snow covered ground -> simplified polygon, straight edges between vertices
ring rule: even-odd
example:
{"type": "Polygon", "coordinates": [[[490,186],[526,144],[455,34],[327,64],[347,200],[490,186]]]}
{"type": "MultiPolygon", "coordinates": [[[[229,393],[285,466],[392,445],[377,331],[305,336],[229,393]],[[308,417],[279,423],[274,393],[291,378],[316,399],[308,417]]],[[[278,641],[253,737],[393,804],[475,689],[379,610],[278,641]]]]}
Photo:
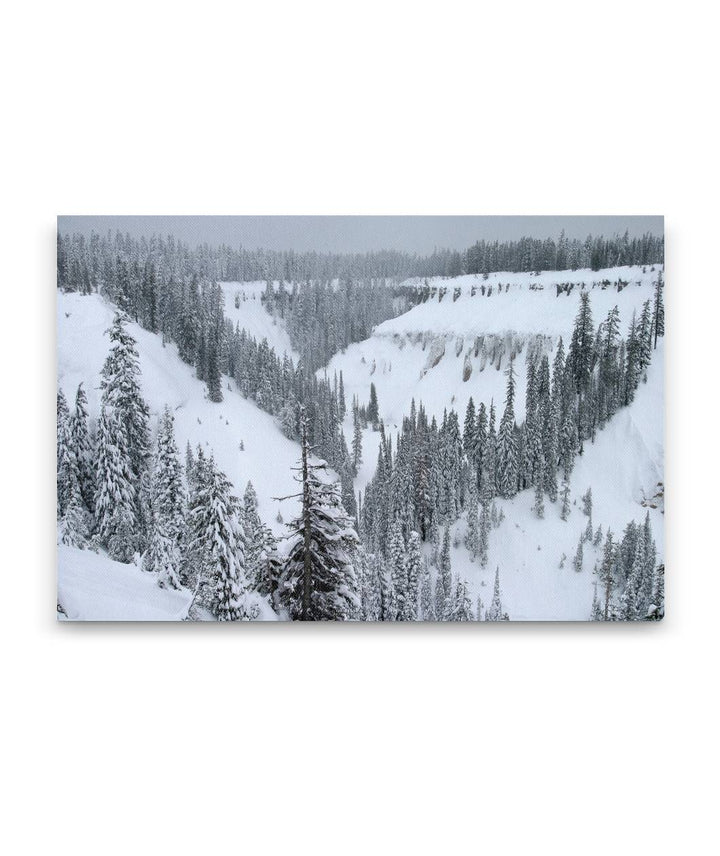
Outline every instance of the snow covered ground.
{"type": "MultiPolygon", "coordinates": [[[[368,340],[352,345],[331,360],[328,372],[342,371],[348,405],[356,395],[362,404],[368,401],[371,381],[377,388],[380,416],[393,436],[410,409],[412,398],[440,420],[445,408],[454,407],[462,423],[470,395],[477,404],[494,400],[500,421],[506,388],[505,370],[512,346],[523,348],[514,361],[517,374],[516,415],[521,421],[525,407],[526,356],[530,347],[545,349],[551,362],[561,335],[567,348],[578,308],[581,282],[589,292],[594,325],[599,324],[616,304],[620,311],[622,334],[626,335],[633,311],[639,313],[644,302],[652,297],[658,269],[636,267],[591,271],[490,274],[488,281],[479,276],[427,279],[430,286],[448,288],[442,302],[436,298],[378,326],[368,340]],[[630,282],[619,294],[614,287],[601,287],[602,280],[630,282]],[[556,295],[556,283],[576,283],[570,294],[556,295]],[[480,285],[493,286],[493,296],[481,296],[480,285]],[[476,353],[477,337],[484,337],[485,351],[476,353]],[[461,287],[461,296],[453,302],[454,287],[461,287]]],[[[470,561],[462,542],[466,521],[460,520],[451,530],[459,535],[460,547],[452,551],[453,572],[467,579],[471,593],[489,604],[496,565],[500,567],[503,603],[513,620],[587,620],[591,611],[594,563],[600,551],[586,544],[582,574],[575,572],[571,562],[587,519],[580,510],[580,498],[591,484],[594,502],[593,524],[618,535],[632,518],[641,523],[649,510],[659,556],[663,556],[663,517],[661,508],[649,509],[639,503],[654,496],[663,479],[664,383],[663,346],[661,339],[648,372],[648,384],[642,384],[631,407],[621,410],[578,459],[571,480],[573,508],[567,523],[559,519],[560,505],[547,502],[544,521],[532,514],[533,492],[528,490],[509,501],[496,501],[505,513],[505,522],[491,532],[488,564],[484,570],[470,561]],[[558,567],[563,553],[567,556],[562,569],[558,567]]],[[[363,431],[363,461],[355,486],[362,490],[375,472],[380,433],[363,431]]],[[[344,427],[346,437],[352,438],[352,416],[348,414],[344,427]]],[[[426,280],[412,280],[407,283],[422,287],[426,280]]]]}
{"type": "MultiPolygon", "coordinates": [[[[407,280],[406,285],[448,288],[442,302],[435,298],[377,326],[369,339],[352,345],[332,358],[327,369],[329,374],[342,371],[348,406],[356,395],[362,404],[369,401],[370,383],[376,384],[380,415],[389,431],[395,432],[409,412],[412,400],[422,401],[428,414],[441,420],[445,408],[454,407],[462,421],[470,396],[476,403],[494,401],[500,418],[506,385],[505,369],[512,348],[523,348],[514,361],[518,383],[515,408],[520,420],[525,409],[526,357],[530,348],[541,349],[552,359],[561,335],[567,349],[579,303],[582,282],[589,292],[594,325],[601,323],[615,304],[619,307],[622,332],[625,336],[634,311],[639,313],[644,302],[652,297],[658,269],[633,267],[593,270],[529,273],[492,273],[485,281],[481,275],[407,280]],[[619,294],[614,287],[601,287],[602,280],[630,282],[619,294]],[[556,283],[576,283],[570,294],[556,295],[556,283]],[[493,286],[493,295],[483,297],[479,288],[493,286]],[[461,287],[461,296],[453,302],[453,289],[461,287]],[[477,289],[475,297],[469,296],[473,285],[477,289]]],[[[364,432],[364,459],[357,485],[362,488],[374,474],[379,437],[374,431],[364,432]]],[[[352,437],[351,412],[343,428],[348,439],[352,437]]]]}
{"type": "MultiPolygon", "coordinates": [[[[376,385],[381,415],[389,432],[395,433],[413,398],[440,420],[444,408],[455,407],[462,421],[469,396],[477,403],[495,401],[500,417],[505,391],[504,369],[512,349],[516,351],[518,420],[524,412],[525,360],[530,348],[546,351],[551,359],[560,336],[568,343],[578,306],[581,282],[589,290],[594,323],[598,324],[617,303],[624,335],[632,316],[651,295],[657,271],[621,268],[607,271],[548,272],[540,275],[507,273],[428,280],[430,286],[449,289],[441,302],[436,298],[378,326],[371,337],[334,356],[326,371],[342,371],[348,406],[354,395],[367,404],[371,381],[376,385]],[[630,283],[621,292],[600,282],[619,278],[630,283]],[[577,283],[570,294],[556,295],[555,283],[577,283]],[[480,285],[493,286],[493,296],[481,296],[480,285]],[[453,302],[454,288],[462,291],[453,302]]],[[[619,534],[630,519],[642,522],[648,509],[640,503],[653,497],[663,479],[663,351],[661,343],[633,404],[619,412],[578,459],[571,480],[573,506],[568,522],[560,520],[559,505],[546,502],[545,520],[532,514],[533,494],[529,490],[508,501],[497,500],[506,518],[490,535],[489,562],[484,570],[471,562],[462,542],[465,520],[452,527],[461,545],[452,549],[453,572],[467,579],[472,596],[480,595],[488,606],[496,566],[500,566],[504,606],[513,620],[586,620],[589,616],[594,577],[592,572],[600,551],[586,544],[583,571],[576,573],[571,561],[587,519],[580,510],[580,496],[592,485],[594,505],[593,525],[619,534]]],[[[225,402],[214,404],[207,399],[205,384],[197,379],[193,368],[180,361],[175,345],[163,346],[161,338],[132,324],[128,327],[138,344],[144,393],[154,421],[167,403],[173,408],[178,445],[201,443],[213,455],[241,495],[249,478],[257,490],[260,515],[280,535],[286,528],[276,521],[278,505],[272,498],[296,492],[291,470],[298,458],[299,446],[283,436],[272,418],[234,390],[234,382],[224,379],[225,402]]],[[[59,593],[69,618],[154,620],[178,618],[187,607],[188,592],[164,592],[139,568],[110,561],[105,555],[59,547],[59,593]]],[[[99,296],[57,293],[58,382],[71,404],[79,381],[85,381],[91,420],[99,415],[100,373],[109,345],[106,335],[115,308],[99,296]]],[[[266,312],[259,297],[266,283],[223,283],[226,316],[260,340],[263,336],[277,352],[294,355],[285,328],[266,312]]],[[[363,463],[355,485],[361,490],[374,473],[379,433],[368,430],[363,435],[363,463]]],[[[660,558],[663,554],[662,504],[650,512],[660,558]]],[[[293,499],[281,505],[286,521],[297,511],[293,499]]],[[[350,411],[344,428],[348,440],[353,436],[350,411]]],[[[407,283],[423,287],[424,279],[407,283]]]]}
{"type": "MultiPolygon", "coordinates": [[[[482,597],[486,607],[491,599],[495,568],[500,567],[504,606],[512,620],[589,620],[593,593],[595,561],[600,562],[602,549],[584,543],[583,571],[575,572],[572,560],[588,519],[582,512],[580,497],[592,486],[594,529],[601,525],[604,535],[609,527],[617,538],[631,519],[642,525],[648,512],[660,562],[664,554],[663,502],[652,500],[663,480],[663,351],[660,343],[648,371],[648,381],[639,388],[634,402],[616,414],[605,429],[598,433],[594,444],[586,444],[584,454],[577,458],[570,482],[572,508],[567,522],[560,519],[560,500],[553,504],[545,500],[545,519],[538,519],[532,511],[534,496],[532,490],[526,490],[511,500],[497,500],[498,507],[504,509],[505,519],[490,535],[488,563],[484,569],[469,561],[468,551],[462,546],[451,551],[453,571],[468,580],[471,593],[482,597]],[[562,554],[566,555],[563,568],[559,567],[562,554]]],[[[462,519],[452,529],[462,537],[466,524],[462,519]]]]}
{"type": "MultiPolygon", "coordinates": [[[[297,492],[291,469],[299,459],[299,446],[281,433],[273,418],[236,392],[234,382],[224,377],[224,402],[217,404],[208,401],[205,383],[196,378],[194,368],[180,360],[175,344],[162,345],[161,337],[130,323],[127,328],[137,342],[141,369],[141,388],[151,410],[151,426],[156,427],[157,419],[167,403],[174,412],[176,438],[183,457],[187,441],[213,453],[218,464],[231,480],[238,495],[242,496],[248,480],[252,480],[258,496],[260,515],[277,534],[286,534],[284,526],[276,520],[279,507],[285,520],[294,515],[297,507],[291,499],[279,505],[272,498],[297,492]]],[[[109,348],[109,340],[105,333],[113,318],[114,306],[99,296],[57,293],[57,333],[58,383],[72,406],[78,384],[83,380],[87,393],[91,421],[98,417],[101,393],[100,373],[109,348]]],[[[268,328],[273,329],[272,320],[259,303],[246,314],[248,325],[258,329],[260,312],[268,318],[268,328]]]]}
{"type": "Polygon", "coordinates": [[[162,589],[158,586],[154,575],[142,572],[137,566],[113,561],[105,555],[66,546],[58,545],[58,603],[62,605],[67,620],[120,621],[124,620],[155,621],[179,620],[186,616],[192,593],[184,589],[179,591],[162,589]]]}
{"type": "Polygon", "coordinates": [[[264,337],[281,358],[285,352],[297,363],[298,355],[292,348],[288,334],[281,320],[272,316],[266,311],[260,298],[266,287],[266,282],[224,282],[220,283],[225,299],[225,316],[231,321],[260,342],[264,337]],[[237,296],[239,306],[234,305],[237,296]]]}

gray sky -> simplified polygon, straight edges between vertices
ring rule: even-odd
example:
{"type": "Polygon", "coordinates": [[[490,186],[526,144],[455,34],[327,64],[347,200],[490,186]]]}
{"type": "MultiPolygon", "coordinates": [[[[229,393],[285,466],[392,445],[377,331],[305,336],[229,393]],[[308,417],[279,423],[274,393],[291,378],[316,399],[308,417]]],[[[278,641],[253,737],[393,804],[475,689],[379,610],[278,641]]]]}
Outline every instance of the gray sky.
{"type": "Polygon", "coordinates": [[[155,234],[172,235],[192,245],[204,243],[284,250],[331,252],[360,252],[384,249],[393,249],[426,254],[437,248],[464,249],[479,239],[510,240],[527,235],[538,238],[557,237],[563,228],[569,238],[585,238],[589,233],[609,236],[628,230],[632,237],[647,232],[659,235],[663,232],[663,216],[284,216],[58,216],[58,227],[61,232],[103,233],[118,229],[137,237],[155,234]]]}

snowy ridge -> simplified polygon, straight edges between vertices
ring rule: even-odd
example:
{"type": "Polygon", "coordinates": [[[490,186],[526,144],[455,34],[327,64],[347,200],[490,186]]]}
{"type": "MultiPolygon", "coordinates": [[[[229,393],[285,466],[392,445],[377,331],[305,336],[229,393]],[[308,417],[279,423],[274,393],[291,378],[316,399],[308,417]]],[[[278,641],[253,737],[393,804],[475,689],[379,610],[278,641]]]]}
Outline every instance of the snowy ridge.
{"type": "MultiPolygon", "coordinates": [[[[486,282],[481,276],[428,279],[429,286],[448,289],[442,301],[432,300],[378,326],[370,339],[352,346],[332,359],[327,372],[342,372],[349,406],[355,395],[363,405],[368,401],[371,382],[376,386],[380,415],[391,436],[398,430],[414,399],[441,421],[444,408],[454,407],[462,420],[470,395],[476,404],[493,400],[501,410],[507,381],[502,370],[513,355],[517,374],[516,411],[518,422],[524,418],[526,361],[529,354],[547,353],[551,362],[561,335],[568,345],[579,304],[580,286],[557,296],[556,283],[586,282],[595,328],[616,304],[619,309],[623,335],[645,301],[652,298],[659,267],[636,268],[533,274],[491,274],[486,282]],[[482,285],[495,284],[493,296],[482,297],[478,289],[482,285]],[[629,282],[619,293],[615,287],[602,285],[602,280],[629,282]],[[497,283],[511,283],[507,292],[497,293],[497,283]],[[454,288],[460,287],[460,296],[453,302],[454,288]]],[[[487,567],[472,563],[462,541],[467,526],[463,517],[450,529],[457,546],[451,550],[453,572],[468,580],[471,597],[482,596],[486,609],[491,599],[495,567],[500,566],[503,604],[513,620],[588,620],[592,600],[595,562],[600,559],[600,549],[586,544],[582,573],[575,572],[571,560],[588,520],[580,509],[580,497],[592,485],[594,506],[593,525],[620,536],[630,519],[642,524],[648,511],[660,558],[664,555],[662,508],[647,508],[640,503],[654,496],[663,480],[663,344],[661,340],[649,366],[647,383],[641,383],[633,403],[619,411],[578,458],[571,477],[571,513],[566,523],[559,518],[560,503],[546,503],[545,519],[540,520],[532,513],[533,491],[524,491],[511,500],[496,499],[506,518],[491,534],[487,567]]],[[[363,460],[355,484],[362,491],[375,472],[380,433],[363,431],[363,460]]],[[[345,435],[352,437],[352,423],[348,415],[344,427],[345,435]]],[[[415,280],[416,287],[423,288],[426,280],[415,280]]]]}
{"type": "MultiPolygon", "coordinates": [[[[272,416],[262,411],[236,391],[232,379],[223,376],[224,401],[216,405],[208,400],[205,383],[197,379],[194,369],[181,360],[174,344],[163,345],[160,337],[130,322],[127,328],[136,341],[140,358],[142,392],[150,408],[152,430],[166,403],[174,412],[176,438],[183,457],[187,441],[193,448],[198,444],[214,455],[218,464],[232,482],[238,497],[242,495],[248,480],[253,481],[258,497],[260,515],[277,534],[285,535],[285,527],[276,520],[279,505],[271,498],[296,493],[291,470],[299,458],[299,446],[282,434],[272,416]]],[[[100,406],[100,374],[109,346],[105,332],[111,324],[115,307],[99,296],[57,293],[58,384],[69,400],[73,400],[78,384],[83,381],[87,394],[91,422],[98,418],[100,406]]],[[[286,521],[296,512],[295,500],[282,503],[282,515],[286,521]]],[[[257,313],[246,313],[247,318],[257,313]]]]}

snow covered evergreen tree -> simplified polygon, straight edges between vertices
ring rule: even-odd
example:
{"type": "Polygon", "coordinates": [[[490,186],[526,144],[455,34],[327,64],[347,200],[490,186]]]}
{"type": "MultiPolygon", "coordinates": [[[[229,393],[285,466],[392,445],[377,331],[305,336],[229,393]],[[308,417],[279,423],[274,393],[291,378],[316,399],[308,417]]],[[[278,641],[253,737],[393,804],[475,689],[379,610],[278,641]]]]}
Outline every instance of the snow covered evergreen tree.
{"type": "Polygon", "coordinates": [[[405,544],[401,525],[398,520],[392,527],[387,550],[387,562],[391,577],[394,596],[394,611],[393,620],[406,620],[408,593],[408,585],[405,544]]]}
{"type": "Polygon", "coordinates": [[[583,535],[581,535],[573,561],[573,566],[576,572],[581,572],[583,568],[583,535]]]}
{"type": "Polygon", "coordinates": [[[149,544],[143,560],[143,568],[147,571],[157,573],[160,587],[180,588],[180,556],[184,541],[186,495],[179,453],[174,434],[174,416],[167,405],[160,421],[151,481],[150,517],[151,521],[149,544]]]}
{"type": "Polygon", "coordinates": [[[420,619],[424,621],[436,621],[435,605],[433,596],[431,575],[428,563],[425,561],[423,565],[420,589],[420,619]]]}
{"type": "Polygon", "coordinates": [[[571,510],[570,503],[570,490],[568,480],[564,479],[561,493],[562,503],[560,516],[563,521],[567,521],[571,510]]]}
{"type": "Polygon", "coordinates": [[[379,419],[379,412],[377,394],[375,384],[371,382],[370,389],[370,395],[366,413],[369,423],[374,427],[376,427],[379,419]]]}
{"type": "Polygon", "coordinates": [[[149,428],[148,424],[149,412],[148,407],[142,396],[139,381],[140,375],[139,358],[135,341],[125,328],[126,318],[119,312],[114,315],[113,323],[108,331],[111,343],[111,348],[103,366],[101,386],[103,391],[102,402],[105,407],[113,407],[126,432],[128,452],[130,457],[133,473],[137,478],[146,467],[150,454],[149,428]]]}
{"type": "MultiPolygon", "coordinates": [[[[119,312],[114,315],[113,323],[108,331],[111,343],[111,347],[102,370],[102,405],[107,410],[112,409],[125,434],[125,442],[134,490],[134,512],[132,524],[136,547],[141,546],[150,522],[146,505],[147,493],[140,489],[144,482],[147,487],[147,474],[150,455],[149,423],[149,409],[141,394],[139,379],[140,375],[139,359],[135,341],[125,328],[126,318],[119,312]]],[[[121,528],[127,528],[130,519],[125,518],[121,528]]]]}
{"type": "Polygon", "coordinates": [[[493,597],[489,608],[486,613],[486,621],[499,621],[503,619],[503,615],[501,595],[499,571],[499,566],[496,570],[494,584],[493,597]]]}
{"type": "Polygon", "coordinates": [[[362,427],[357,406],[353,406],[353,438],[352,443],[353,465],[356,474],[362,462],[362,427]]]}
{"type": "Polygon", "coordinates": [[[545,510],[544,504],[543,481],[542,476],[536,481],[533,508],[533,513],[540,519],[544,518],[545,510]]]}
{"type": "Polygon", "coordinates": [[[93,458],[94,452],[88,424],[88,414],[87,397],[81,382],[77,389],[74,411],[70,417],[68,426],[70,445],[75,458],[77,469],[77,474],[82,502],[91,514],[94,508],[95,478],[93,458]]]}
{"type": "Polygon", "coordinates": [[[419,533],[415,531],[411,531],[408,543],[406,566],[407,574],[407,590],[404,614],[405,620],[411,621],[418,620],[419,606],[419,585],[423,567],[421,549],[421,541],[419,533]]]}
{"type": "Polygon", "coordinates": [[[190,514],[192,533],[192,544],[201,558],[201,571],[196,585],[195,596],[219,621],[242,620],[250,617],[247,607],[247,582],[245,574],[245,559],[242,533],[239,518],[239,503],[231,491],[231,485],[225,474],[217,467],[213,459],[209,458],[205,462],[204,476],[199,486],[190,514]]]}
{"type": "Polygon", "coordinates": [[[473,612],[472,603],[468,593],[467,582],[459,577],[455,579],[451,599],[451,604],[448,611],[448,620],[461,622],[466,621],[472,621],[475,617],[473,612]]]}
{"type": "Polygon", "coordinates": [[[71,434],[70,422],[67,416],[62,416],[62,423],[58,423],[57,440],[57,517],[62,518],[71,498],[80,496],[80,484],[78,463],[73,448],[71,434]]]}
{"type": "Polygon", "coordinates": [[[500,494],[506,498],[512,498],[517,491],[518,456],[517,443],[515,435],[515,419],[514,408],[515,384],[513,363],[511,359],[506,373],[507,377],[507,387],[505,403],[505,407],[498,434],[497,447],[497,483],[500,494]]]}
{"type": "Polygon", "coordinates": [[[437,620],[447,620],[447,612],[451,605],[452,585],[452,573],[450,553],[450,536],[449,529],[447,526],[444,532],[441,553],[440,552],[438,575],[435,582],[435,611],[437,620]]]}
{"type": "Polygon", "coordinates": [[[480,551],[481,543],[480,522],[478,514],[478,498],[477,483],[473,473],[468,493],[467,510],[466,518],[467,520],[467,529],[465,538],[465,542],[471,561],[474,561],[478,556],[480,551]]]}
{"type": "Polygon", "coordinates": [[[121,562],[131,562],[137,546],[136,521],[136,492],[133,484],[134,478],[130,453],[125,426],[113,409],[103,407],[98,427],[96,469],[96,491],[94,500],[96,527],[101,540],[107,547],[111,558],[121,562]]]}
{"type": "Polygon", "coordinates": [[[653,348],[657,349],[657,340],[659,336],[664,336],[665,329],[664,324],[665,313],[662,293],[663,291],[663,277],[662,272],[659,272],[655,287],[652,328],[654,337],[654,341],[653,348]]]}
{"type": "Polygon", "coordinates": [[[352,523],[341,503],[338,485],[321,483],[317,473],[325,467],[311,463],[306,420],[304,412],[301,419],[302,441],[302,454],[298,480],[302,485],[302,509],[300,514],[290,525],[294,540],[282,574],[280,590],[281,598],[292,619],[309,620],[349,620],[358,617],[360,602],[355,566],[359,540],[352,523]]]}

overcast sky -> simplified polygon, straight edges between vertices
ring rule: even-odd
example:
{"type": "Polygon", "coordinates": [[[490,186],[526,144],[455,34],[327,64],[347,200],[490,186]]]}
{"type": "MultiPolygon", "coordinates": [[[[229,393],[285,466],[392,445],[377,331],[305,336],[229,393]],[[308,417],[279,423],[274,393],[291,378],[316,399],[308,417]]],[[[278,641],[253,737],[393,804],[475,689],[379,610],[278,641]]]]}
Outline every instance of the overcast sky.
{"type": "Polygon", "coordinates": [[[528,235],[539,238],[557,237],[563,228],[568,237],[585,238],[589,233],[609,236],[628,230],[632,237],[649,231],[660,236],[663,231],[663,218],[658,216],[299,216],[59,216],[58,225],[61,232],[104,232],[118,229],[134,236],[173,235],[192,245],[204,242],[238,247],[327,252],[359,252],[383,249],[394,249],[425,254],[437,248],[464,249],[479,239],[506,240],[528,235]]]}

